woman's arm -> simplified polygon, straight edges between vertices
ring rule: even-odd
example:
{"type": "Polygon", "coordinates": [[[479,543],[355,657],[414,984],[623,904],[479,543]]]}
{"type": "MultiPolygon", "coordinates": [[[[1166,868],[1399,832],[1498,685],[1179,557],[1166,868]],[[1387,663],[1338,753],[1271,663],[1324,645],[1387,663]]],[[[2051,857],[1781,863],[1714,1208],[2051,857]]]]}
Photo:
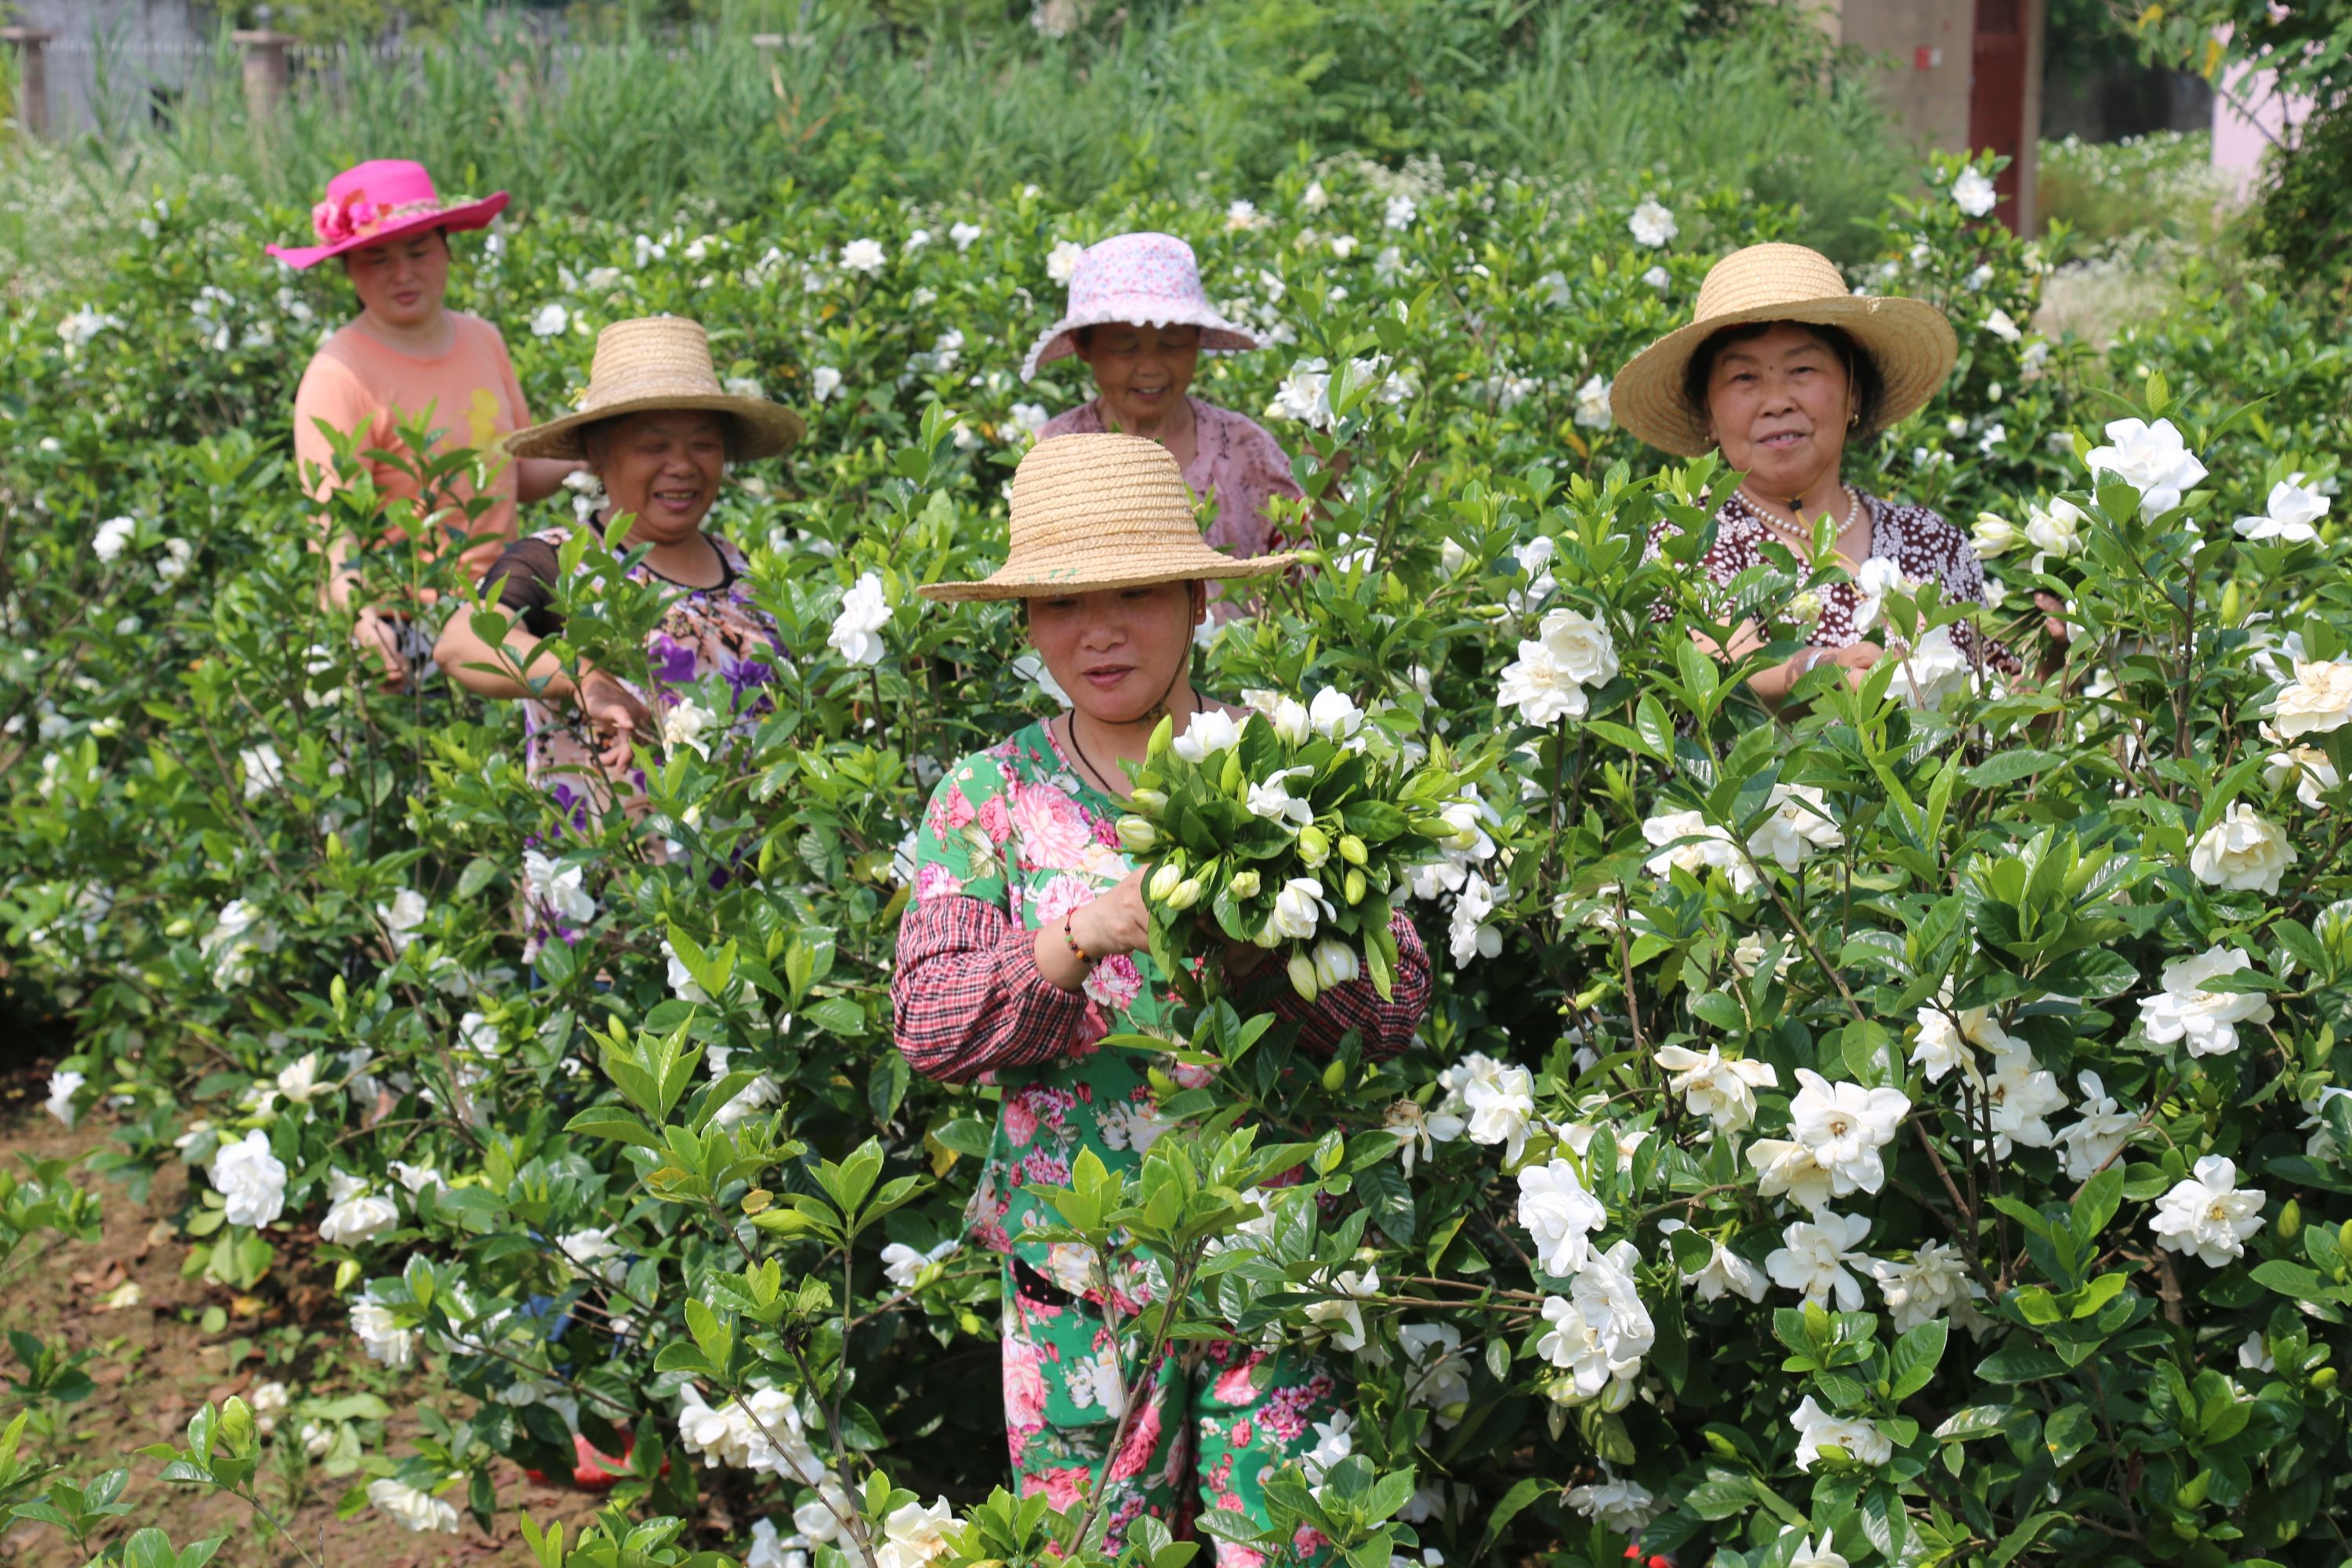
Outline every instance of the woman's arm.
{"type": "Polygon", "coordinates": [[[578,689],[555,658],[540,652],[545,640],[530,630],[520,615],[510,615],[502,645],[491,645],[473,624],[474,605],[465,604],[456,611],[435,643],[434,660],[450,679],[467,690],[483,697],[508,700],[535,697],[552,702],[570,700],[578,689]],[[526,679],[519,679],[500,650],[501,646],[526,679]],[[525,679],[546,682],[539,688],[525,684],[525,679]]]}
{"type": "Polygon", "coordinates": [[[1276,1016],[1297,1024],[1299,1043],[1318,1051],[1333,1051],[1351,1029],[1360,1035],[1366,1058],[1381,1060],[1402,1053],[1427,1011],[1432,992],[1432,969],[1424,944],[1411,920],[1400,911],[1391,918],[1391,930],[1397,944],[1398,957],[1390,999],[1383,1000],[1370,980],[1361,978],[1321,992],[1312,1004],[1301,999],[1285,979],[1270,1001],[1276,1016]]]}
{"type": "MultiPolygon", "coordinates": [[[[1864,640],[1841,647],[1806,647],[1782,662],[1750,675],[1746,683],[1768,711],[1778,713],[1799,681],[1822,665],[1835,664],[1847,668],[1849,683],[1858,687],[1885,653],[1879,644],[1864,640]]],[[[1693,633],[1694,640],[1707,653],[1727,663],[1743,659],[1766,645],[1755,622],[1748,619],[1737,626],[1727,649],[1704,635],[1693,633]]]]}
{"type": "Polygon", "coordinates": [[[915,903],[907,912],[899,931],[891,985],[896,1044],[914,1071],[941,1081],[964,1082],[990,1070],[1041,1065],[1068,1052],[1088,1037],[1090,1004],[1083,992],[1055,984],[1038,965],[1039,935],[1019,925],[1004,909],[971,896],[948,895],[915,903]]]}
{"type": "Polygon", "coordinates": [[[531,504],[547,498],[562,489],[565,477],[585,466],[574,460],[541,458],[517,459],[517,494],[520,504],[531,504]]]}

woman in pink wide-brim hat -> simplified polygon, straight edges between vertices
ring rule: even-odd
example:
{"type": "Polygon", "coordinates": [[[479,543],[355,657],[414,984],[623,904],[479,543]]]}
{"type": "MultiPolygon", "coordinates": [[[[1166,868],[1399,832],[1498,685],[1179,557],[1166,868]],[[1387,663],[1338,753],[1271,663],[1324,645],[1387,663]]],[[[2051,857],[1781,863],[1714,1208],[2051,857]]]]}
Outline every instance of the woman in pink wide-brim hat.
{"type": "Polygon", "coordinates": [[[372,538],[322,526],[317,546],[331,558],[321,600],[332,608],[354,610],[354,640],[382,658],[388,685],[410,684],[427,669],[433,639],[428,604],[394,604],[364,590],[360,553],[383,543],[415,538],[430,555],[456,548],[462,564],[478,579],[517,532],[516,507],[553,492],[574,464],[541,460],[509,461],[494,450],[502,437],[533,424],[502,336],[488,321],[445,307],[450,257],[447,234],[487,228],[509,202],[503,191],[480,200],[444,199],[423,164],[403,160],[375,160],[335,174],[310,216],[316,245],[267,247],[268,253],[297,270],[338,258],[358,298],[359,314],[323,341],[304,374],[294,404],[294,449],[305,493],[323,503],[349,476],[338,476],[331,431],[358,437],[357,452],[403,453],[398,427],[421,420],[440,432],[432,455],[464,447],[486,454],[472,479],[457,482],[457,500],[478,496],[490,503],[470,521],[456,507],[423,517],[416,481],[388,458],[359,457],[382,499],[383,526],[372,538]]]}
{"type": "MultiPolygon", "coordinates": [[[[1045,422],[1038,439],[1118,431],[1155,440],[1176,458],[1186,485],[1196,497],[1212,497],[1215,510],[1205,534],[1212,548],[1244,559],[1288,548],[1267,508],[1271,499],[1301,499],[1287,454],[1272,435],[1250,417],[1189,395],[1202,353],[1244,351],[1261,346],[1253,332],[1217,311],[1205,293],[1191,246],[1171,234],[1142,232],[1108,237],[1084,252],[1070,278],[1067,310],[1030,351],[1023,369],[1025,379],[1054,361],[1075,355],[1087,364],[1097,389],[1094,398],[1045,422]]],[[[1234,608],[1222,599],[1213,607],[1221,620],[1234,608]]]]}

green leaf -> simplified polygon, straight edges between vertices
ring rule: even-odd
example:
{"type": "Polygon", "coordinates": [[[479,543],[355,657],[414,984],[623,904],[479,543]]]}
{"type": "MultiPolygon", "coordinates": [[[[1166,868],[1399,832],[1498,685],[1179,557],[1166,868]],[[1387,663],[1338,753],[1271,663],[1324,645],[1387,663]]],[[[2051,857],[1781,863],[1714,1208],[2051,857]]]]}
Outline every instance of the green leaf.
{"type": "Polygon", "coordinates": [[[605,1139],[656,1150],[666,1146],[639,1116],[616,1107],[593,1107],[575,1115],[565,1125],[564,1131],[605,1139]]]}
{"type": "Polygon", "coordinates": [[[1890,1352],[1890,1395],[1898,1401],[1920,1391],[1932,1379],[1946,1347],[1948,1331],[1945,1320],[1937,1319],[1923,1323],[1900,1336],[1890,1352]]]}
{"type": "Polygon", "coordinates": [[[853,1038],[863,1037],[866,1032],[866,1010],[849,998],[835,996],[822,999],[803,1008],[799,1016],[831,1034],[853,1038]]]}
{"type": "Polygon", "coordinates": [[[1965,781],[1970,787],[1982,789],[2007,784],[2067,763],[2068,758],[2062,753],[2045,750],[2028,749],[2003,752],[1966,771],[1965,781]]]}
{"type": "Polygon", "coordinates": [[[1499,1539],[1504,1529],[1517,1515],[1547,1491],[1556,1489],[1552,1485],[1538,1478],[1528,1477],[1519,1480],[1488,1511],[1484,1539],[1488,1550],[1499,1539]]]}

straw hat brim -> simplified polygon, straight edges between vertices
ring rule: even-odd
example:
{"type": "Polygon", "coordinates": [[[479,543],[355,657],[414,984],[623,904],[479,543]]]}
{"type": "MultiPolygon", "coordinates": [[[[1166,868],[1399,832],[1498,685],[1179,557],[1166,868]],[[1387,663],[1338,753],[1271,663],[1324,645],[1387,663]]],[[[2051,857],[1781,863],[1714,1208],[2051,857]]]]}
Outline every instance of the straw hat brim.
{"type": "Polygon", "coordinates": [[[1077,595],[1195,580],[1237,580],[1276,575],[1292,564],[1297,557],[1286,552],[1238,560],[1201,543],[1189,552],[1179,546],[1140,553],[1126,549],[1053,561],[1015,559],[983,581],[933,584],[917,590],[925,598],[945,602],[992,601],[1077,595]]]}
{"type": "Polygon", "coordinates": [[[438,228],[460,232],[485,228],[509,205],[509,195],[501,191],[480,200],[400,220],[369,234],[330,244],[307,247],[287,247],[272,243],[265,246],[266,253],[295,270],[305,269],[342,252],[388,243],[423,229],[438,228]]]}
{"type": "Polygon", "coordinates": [[[1076,331],[1084,328],[1119,324],[1148,325],[1158,329],[1177,324],[1196,326],[1201,333],[1199,347],[1203,352],[1244,352],[1263,347],[1261,340],[1245,329],[1213,310],[1187,308],[1171,310],[1095,312],[1064,317],[1046,331],[1033,346],[1024,361],[1023,380],[1031,380],[1043,365],[1076,354],[1076,331]]]}
{"type": "Polygon", "coordinates": [[[1682,457],[1697,457],[1713,449],[1705,416],[1686,403],[1683,389],[1688,363],[1706,338],[1727,326],[1779,321],[1834,326],[1847,332],[1872,357],[1885,385],[1880,406],[1867,436],[1902,422],[1923,408],[1953,369],[1958,354],[1957,337],[1943,312],[1924,301],[1905,298],[1841,295],[1816,299],[1768,302],[1711,315],[1663,336],[1635,355],[1616,376],[1611,394],[1612,413],[1619,425],[1647,444],[1682,457]]]}
{"type": "Polygon", "coordinates": [[[781,455],[794,447],[805,434],[805,421],[790,409],[766,400],[725,394],[664,394],[619,400],[549,421],[507,437],[501,445],[513,458],[578,459],[585,458],[584,434],[591,426],[634,414],[657,410],[714,411],[730,416],[733,427],[728,456],[730,461],[748,461],[781,455]]]}

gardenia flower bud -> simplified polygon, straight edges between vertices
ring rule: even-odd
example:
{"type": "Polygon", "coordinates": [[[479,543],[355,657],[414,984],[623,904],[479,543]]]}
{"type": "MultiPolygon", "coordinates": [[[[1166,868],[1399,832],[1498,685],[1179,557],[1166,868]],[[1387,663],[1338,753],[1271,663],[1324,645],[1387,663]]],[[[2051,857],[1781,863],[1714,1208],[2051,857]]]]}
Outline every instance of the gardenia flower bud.
{"type": "Polygon", "coordinates": [[[1137,788],[1130,795],[1129,803],[1141,812],[1157,812],[1164,809],[1168,804],[1168,797],[1163,791],[1147,788],[1137,788]]]}
{"type": "Polygon", "coordinates": [[[1331,846],[1328,837],[1318,827],[1311,824],[1300,829],[1297,841],[1302,861],[1310,869],[1319,868],[1329,858],[1331,846]]]}
{"type": "Polygon", "coordinates": [[[1158,842],[1158,832],[1149,821],[1139,816],[1129,815],[1118,818],[1116,828],[1122,847],[1132,853],[1148,853],[1158,842]]]}
{"type": "Polygon", "coordinates": [[[1291,879],[1276,895],[1272,924],[1278,935],[1295,940],[1308,940],[1316,934],[1324,907],[1322,885],[1314,879],[1291,879]]]}
{"type": "Polygon", "coordinates": [[[1171,911],[1181,911],[1197,903],[1202,893],[1202,883],[1196,879],[1184,879],[1178,883],[1163,900],[1166,908],[1171,911]]]}
{"type": "Polygon", "coordinates": [[[1346,874],[1343,883],[1343,893],[1347,903],[1352,906],[1361,902],[1368,889],[1367,879],[1361,870],[1350,868],[1346,874]]]}
{"type": "Polygon", "coordinates": [[[1338,845],[1341,858],[1349,864],[1359,867],[1367,866],[1369,858],[1367,847],[1361,839],[1353,834],[1342,834],[1338,845]]]}
{"type": "Polygon", "coordinates": [[[1181,863],[1171,859],[1161,863],[1155,870],[1148,884],[1148,891],[1153,902],[1166,903],[1183,879],[1181,863]]]}
{"type": "Polygon", "coordinates": [[[1227,883],[1227,893],[1236,900],[1255,898],[1259,892],[1262,883],[1261,874],[1254,869],[1235,873],[1227,883]]]}
{"type": "Polygon", "coordinates": [[[1316,945],[1312,952],[1312,967],[1319,989],[1327,989],[1359,979],[1361,972],[1360,962],[1356,952],[1342,942],[1328,938],[1316,945]]]}
{"type": "Polygon", "coordinates": [[[1288,975],[1295,991],[1302,999],[1312,1002],[1318,994],[1318,981],[1314,964],[1306,953],[1294,952],[1287,963],[1288,975]]]}

